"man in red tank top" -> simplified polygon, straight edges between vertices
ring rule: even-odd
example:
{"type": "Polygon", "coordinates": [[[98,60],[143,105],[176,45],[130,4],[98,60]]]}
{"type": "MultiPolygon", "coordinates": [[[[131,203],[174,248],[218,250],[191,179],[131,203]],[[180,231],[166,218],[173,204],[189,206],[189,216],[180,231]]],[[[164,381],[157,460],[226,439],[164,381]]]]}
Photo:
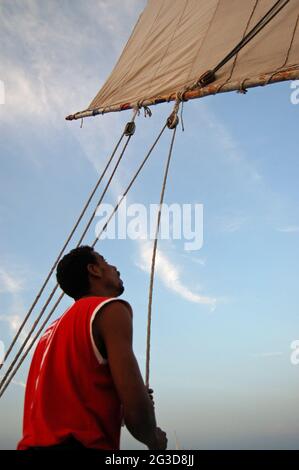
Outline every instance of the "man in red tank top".
{"type": "Polygon", "coordinates": [[[153,404],[142,378],[132,347],[132,309],[128,303],[117,298],[125,291],[118,270],[90,247],[82,246],[73,250],[62,258],[57,267],[57,280],[63,291],[75,300],[74,304],[45,331],[35,350],[27,381],[25,397],[23,429],[23,436],[18,445],[18,450],[69,449],[86,449],[119,450],[121,425],[123,421],[132,435],[150,449],[166,449],[167,443],[166,434],[157,426],[153,404]]]}

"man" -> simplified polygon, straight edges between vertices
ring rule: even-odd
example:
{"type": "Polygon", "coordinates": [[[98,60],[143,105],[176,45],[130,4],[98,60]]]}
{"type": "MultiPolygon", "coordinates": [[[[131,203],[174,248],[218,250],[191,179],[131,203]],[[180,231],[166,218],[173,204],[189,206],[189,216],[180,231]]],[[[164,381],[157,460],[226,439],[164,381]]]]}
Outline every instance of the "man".
{"type": "Polygon", "coordinates": [[[82,246],[73,250],[61,259],[57,268],[57,281],[64,292],[75,300],[74,304],[57,320],[47,329],[37,345],[31,365],[26,388],[24,414],[23,437],[18,445],[18,449],[90,449],[113,450],[119,449],[121,424],[123,420],[131,434],[150,449],[167,449],[167,435],[157,426],[153,404],[142,378],[132,347],[132,309],[128,303],[117,298],[125,291],[118,270],[88,246],[82,246]]]}

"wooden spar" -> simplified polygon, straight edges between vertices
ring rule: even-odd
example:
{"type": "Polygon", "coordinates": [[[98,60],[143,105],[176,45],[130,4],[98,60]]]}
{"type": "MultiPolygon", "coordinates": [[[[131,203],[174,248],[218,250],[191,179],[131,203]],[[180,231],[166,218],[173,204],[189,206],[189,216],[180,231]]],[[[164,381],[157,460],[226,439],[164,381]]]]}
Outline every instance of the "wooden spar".
{"type": "MultiPolygon", "coordinates": [[[[299,79],[299,68],[295,68],[268,74],[261,75],[256,79],[246,79],[240,82],[234,82],[211,84],[204,87],[200,87],[193,90],[186,91],[184,94],[184,101],[203,97],[220,93],[235,91],[243,91],[250,88],[291,80],[299,79]]],[[[75,120],[107,113],[127,110],[136,107],[136,103],[125,103],[121,105],[113,105],[108,107],[91,110],[86,110],[69,115],[64,119],[68,120],[75,120]]],[[[176,100],[176,93],[172,93],[171,95],[163,96],[152,99],[148,99],[142,100],[141,107],[156,105],[162,103],[176,100]]]]}

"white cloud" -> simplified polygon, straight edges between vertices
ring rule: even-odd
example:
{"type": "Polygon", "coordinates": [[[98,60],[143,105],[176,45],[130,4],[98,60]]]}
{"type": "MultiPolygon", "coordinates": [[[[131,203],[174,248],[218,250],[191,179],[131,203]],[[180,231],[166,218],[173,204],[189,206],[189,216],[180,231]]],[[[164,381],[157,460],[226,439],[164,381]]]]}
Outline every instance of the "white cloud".
{"type": "Polygon", "coordinates": [[[224,157],[231,165],[238,166],[242,173],[246,175],[252,183],[259,183],[263,178],[252,162],[247,159],[240,145],[228,128],[224,123],[220,121],[212,111],[205,103],[201,103],[201,110],[199,115],[203,125],[208,127],[213,132],[213,143],[219,147],[224,157]]]}
{"type": "Polygon", "coordinates": [[[225,216],[220,216],[215,218],[216,222],[216,224],[221,232],[232,233],[239,231],[248,221],[248,217],[242,216],[238,216],[229,215],[225,216]]]}
{"type": "MultiPolygon", "coordinates": [[[[159,250],[157,250],[155,273],[157,276],[164,284],[167,288],[173,291],[181,297],[191,302],[210,306],[213,310],[216,306],[216,298],[205,296],[194,292],[181,281],[178,267],[174,265],[168,257],[159,250]]],[[[137,264],[141,269],[147,272],[150,272],[150,268],[152,255],[152,243],[147,241],[143,241],[139,240],[139,250],[140,260],[137,264]]]]}
{"type": "MultiPolygon", "coordinates": [[[[2,69],[0,79],[4,82],[6,90],[6,103],[0,114],[0,119],[16,127],[24,125],[24,120],[38,126],[42,124],[44,129],[51,127],[60,130],[65,126],[65,133],[70,132],[88,161],[93,165],[97,172],[102,171],[107,159],[123,129],[123,114],[115,113],[94,119],[90,118],[84,121],[84,130],[79,128],[80,122],[63,122],[66,115],[85,109],[108,77],[119,56],[146,1],[134,0],[125,0],[121,2],[121,9],[119,0],[89,0],[88,7],[80,1],[73,0],[71,12],[64,2],[49,2],[45,5],[37,0],[28,0],[22,4],[15,5],[6,0],[0,6],[0,23],[1,61],[2,69]]],[[[41,165],[41,159],[30,158],[34,164],[41,165]]]]}
{"type": "MultiPolygon", "coordinates": [[[[4,46],[1,52],[7,98],[4,119],[22,123],[22,119],[28,115],[38,123],[41,119],[52,125],[61,127],[61,122],[67,114],[84,109],[108,76],[118,57],[140,12],[145,5],[145,1],[135,0],[123,0],[119,9],[119,1],[90,0],[88,8],[81,2],[73,1],[71,12],[58,2],[49,2],[45,5],[36,0],[29,0],[20,6],[8,5],[8,0],[2,4],[1,26],[0,33],[4,46]]],[[[80,123],[69,123],[68,129],[77,140],[87,158],[98,171],[103,168],[103,149],[105,154],[112,148],[111,135],[115,135],[115,128],[122,130],[120,125],[121,117],[117,113],[103,119],[99,118],[91,123],[85,123],[83,133],[78,128],[80,123]],[[100,141],[94,138],[96,125],[100,141]]],[[[194,292],[182,283],[177,269],[165,255],[159,254],[157,264],[158,274],[170,288],[189,301],[214,306],[216,300],[194,292]]],[[[119,184],[116,178],[114,185],[118,194],[119,184]]],[[[16,317],[9,324],[14,329],[16,317]]],[[[16,290],[18,285],[11,284],[16,290]]]]}
{"type": "MultiPolygon", "coordinates": [[[[3,294],[7,294],[7,300],[0,304],[1,311],[0,316],[0,322],[7,323],[10,333],[15,334],[18,330],[21,324],[23,316],[25,313],[25,308],[22,294],[26,286],[26,274],[24,269],[11,263],[11,269],[3,268],[0,269],[0,292],[3,294]]],[[[19,342],[22,342],[25,338],[27,334],[24,328],[19,338],[19,342]]],[[[2,327],[0,331],[4,331],[2,327]]]]}
{"type": "Polygon", "coordinates": [[[16,332],[20,326],[21,324],[21,319],[20,315],[14,314],[10,314],[12,315],[0,315],[0,321],[8,323],[10,328],[13,332],[16,332]]]}
{"type": "Polygon", "coordinates": [[[284,233],[299,233],[299,226],[285,226],[287,227],[282,227],[277,229],[277,231],[284,233]]]}
{"type": "MultiPolygon", "coordinates": [[[[155,275],[163,282],[166,287],[185,299],[191,302],[208,305],[213,311],[216,307],[216,303],[218,299],[202,295],[196,293],[182,282],[180,278],[180,273],[178,267],[163,253],[158,248],[157,252],[155,268],[155,275]]],[[[136,240],[138,245],[139,255],[139,261],[135,263],[139,268],[146,272],[150,273],[151,260],[152,256],[153,242],[145,240],[147,237],[145,233],[142,239],[136,240]]],[[[206,261],[192,256],[192,260],[204,266],[206,261]]],[[[112,188],[112,192],[116,198],[119,194],[114,186],[112,188]]]]}
{"type": "Polygon", "coordinates": [[[202,258],[199,258],[194,256],[184,255],[188,260],[194,262],[192,263],[198,264],[203,267],[207,266],[206,265],[206,259],[202,258]]]}
{"type": "MultiPolygon", "coordinates": [[[[13,384],[17,386],[19,386],[23,388],[27,387],[26,386],[25,382],[18,380],[13,379],[11,382],[13,384]]],[[[0,375],[0,378],[3,378],[3,375],[0,375]]]]}
{"type": "Polygon", "coordinates": [[[24,279],[20,278],[4,269],[5,268],[0,268],[0,291],[1,293],[5,293],[16,294],[23,290],[24,283],[24,279]]]}
{"type": "Polygon", "coordinates": [[[110,73],[123,48],[140,11],[144,5],[139,0],[125,0],[119,9],[119,0],[109,1],[89,0],[88,7],[80,1],[73,1],[71,11],[67,8],[67,4],[55,1],[41,4],[38,0],[33,0],[15,5],[6,0],[1,5],[0,26],[0,38],[2,45],[1,56],[2,74],[1,78],[6,88],[6,112],[1,115],[6,121],[19,116],[34,115],[40,119],[55,121],[64,119],[65,115],[84,109],[95,95],[110,73]]]}
{"type": "MultiPolygon", "coordinates": [[[[9,305],[5,310],[5,314],[0,314],[0,322],[7,323],[10,333],[14,335],[17,333],[22,322],[25,311],[25,307],[22,299],[19,294],[15,294],[11,297],[9,305]]],[[[24,327],[18,339],[18,344],[22,344],[26,338],[28,333],[24,327]]]]}
{"type": "Polygon", "coordinates": [[[24,388],[26,387],[26,383],[22,381],[13,379],[12,381],[12,385],[13,384],[17,386],[21,386],[20,387],[24,388]]]}
{"type": "Polygon", "coordinates": [[[252,357],[260,358],[269,357],[273,357],[282,356],[283,354],[283,352],[273,351],[275,352],[271,352],[255,353],[251,354],[252,357]]]}

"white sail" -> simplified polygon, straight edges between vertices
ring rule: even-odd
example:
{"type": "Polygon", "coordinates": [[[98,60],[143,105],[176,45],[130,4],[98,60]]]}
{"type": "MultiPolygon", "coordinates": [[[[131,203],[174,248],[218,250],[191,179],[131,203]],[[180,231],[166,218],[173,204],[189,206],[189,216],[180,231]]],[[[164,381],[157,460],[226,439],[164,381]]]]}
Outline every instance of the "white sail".
{"type": "MultiPolygon", "coordinates": [[[[149,0],[134,29],[126,46],[109,78],[88,107],[87,110],[95,110],[130,106],[140,102],[159,102],[195,83],[203,73],[214,68],[278,1],[272,0],[149,0]]],[[[278,81],[288,78],[299,77],[299,0],[289,0],[284,7],[241,51],[218,70],[212,87],[208,86],[203,94],[211,94],[219,91],[234,90],[244,87],[248,81],[249,86],[268,83],[275,75],[278,81]]]]}

